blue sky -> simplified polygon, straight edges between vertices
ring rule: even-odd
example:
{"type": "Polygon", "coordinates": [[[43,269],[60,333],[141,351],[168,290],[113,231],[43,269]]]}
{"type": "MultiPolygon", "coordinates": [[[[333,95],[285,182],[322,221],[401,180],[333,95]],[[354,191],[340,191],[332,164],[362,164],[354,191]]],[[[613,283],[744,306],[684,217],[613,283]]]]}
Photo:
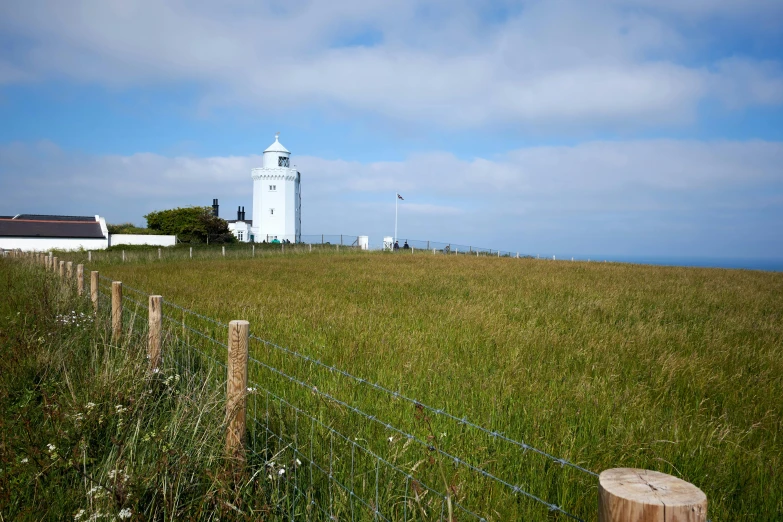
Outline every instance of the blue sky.
{"type": "Polygon", "coordinates": [[[227,218],[238,205],[251,206],[251,170],[277,130],[303,176],[303,232],[366,234],[375,242],[393,230],[395,190],[407,198],[400,209],[400,236],[462,243],[542,255],[579,256],[683,256],[783,258],[783,2],[776,0],[667,0],[429,1],[206,1],[68,2],[34,0],[0,4],[0,215],[24,212],[102,214],[111,222],[143,222],[147,211],[184,205],[207,205],[217,196],[227,218]]]}

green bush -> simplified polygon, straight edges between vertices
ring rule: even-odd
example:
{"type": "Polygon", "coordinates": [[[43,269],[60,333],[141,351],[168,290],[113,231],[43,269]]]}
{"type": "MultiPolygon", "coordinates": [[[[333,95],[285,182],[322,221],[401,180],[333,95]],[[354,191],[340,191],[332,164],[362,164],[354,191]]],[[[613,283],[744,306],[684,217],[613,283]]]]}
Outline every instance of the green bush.
{"type": "Polygon", "coordinates": [[[107,226],[109,234],[125,234],[148,235],[166,235],[163,232],[147,228],[137,227],[131,223],[124,223],[122,224],[108,224],[107,226]]]}
{"type": "Polygon", "coordinates": [[[234,243],[237,239],[229,232],[227,221],[212,215],[211,207],[177,207],[179,208],[151,212],[145,216],[149,229],[164,234],[176,235],[182,243],[234,243]]]}

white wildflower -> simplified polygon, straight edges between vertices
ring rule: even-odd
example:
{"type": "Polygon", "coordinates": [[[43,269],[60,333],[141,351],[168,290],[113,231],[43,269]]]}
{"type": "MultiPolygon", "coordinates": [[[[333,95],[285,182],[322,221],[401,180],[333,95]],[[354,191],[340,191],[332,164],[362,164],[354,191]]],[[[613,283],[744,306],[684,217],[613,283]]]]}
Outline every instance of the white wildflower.
{"type": "Polygon", "coordinates": [[[92,410],[96,405],[96,404],[92,402],[88,402],[85,406],[87,410],[92,410]]]}
{"type": "Polygon", "coordinates": [[[25,464],[29,462],[29,459],[25,457],[21,461],[21,463],[25,464]]]}
{"type": "Polygon", "coordinates": [[[297,458],[295,461],[297,466],[300,466],[301,465],[301,461],[297,458]]]}
{"type": "Polygon", "coordinates": [[[74,520],[81,520],[81,519],[85,514],[86,513],[84,509],[80,509],[74,516],[74,520]]]}
{"type": "Polygon", "coordinates": [[[284,468],[280,468],[282,469],[278,470],[278,474],[279,476],[283,476],[285,474],[285,470],[284,468]]]}
{"type": "Polygon", "coordinates": [[[122,520],[129,518],[132,516],[132,512],[130,508],[124,508],[118,513],[118,518],[122,520]]]}
{"type": "Polygon", "coordinates": [[[53,452],[56,450],[56,446],[53,444],[49,443],[48,445],[47,443],[47,447],[49,451],[49,452],[53,452]]]}

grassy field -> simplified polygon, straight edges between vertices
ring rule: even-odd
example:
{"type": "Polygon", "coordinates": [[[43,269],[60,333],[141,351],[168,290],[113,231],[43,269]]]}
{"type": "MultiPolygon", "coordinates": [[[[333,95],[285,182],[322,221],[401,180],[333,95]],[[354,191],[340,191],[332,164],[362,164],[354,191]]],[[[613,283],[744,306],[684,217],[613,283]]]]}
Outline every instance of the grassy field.
{"type": "MultiPolygon", "coordinates": [[[[135,262],[120,263],[118,253],[95,257],[87,268],[219,320],[248,319],[255,335],[312,357],[543,450],[596,472],[612,467],[641,467],[673,474],[702,487],[709,499],[711,520],[775,519],[783,510],[783,273],[647,266],[425,254],[355,253],[277,253],[233,258],[155,260],[156,255],[136,254],[135,262]]],[[[262,343],[250,346],[255,357],[409,432],[583,518],[595,519],[597,479],[529,452],[519,451],[435,416],[423,416],[409,405],[347,382],[344,377],[298,361],[262,343]]],[[[535,502],[503,493],[503,488],[475,478],[464,466],[449,466],[406,444],[362,419],[350,418],[343,407],[321,403],[258,366],[250,377],[275,388],[280,397],[316,410],[342,433],[352,429],[372,450],[395,459],[394,463],[482,513],[489,520],[560,518],[535,502]]],[[[280,411],[281,424],[291,423],[291,412],[280,411]]]]}

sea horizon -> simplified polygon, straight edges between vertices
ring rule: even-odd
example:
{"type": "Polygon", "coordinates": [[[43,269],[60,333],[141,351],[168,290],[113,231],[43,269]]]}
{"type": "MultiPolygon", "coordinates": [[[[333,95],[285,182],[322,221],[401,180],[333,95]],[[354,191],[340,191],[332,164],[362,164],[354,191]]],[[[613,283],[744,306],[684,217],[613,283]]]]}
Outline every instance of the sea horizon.
{"type": "MultiPolygon", "coordinates": [[[[615,262],[662,266],[673,266],[707,268],[740,269],[779,272],[783,272],[783,258],[731,258],[700,256],[677,256],[609,255],[603,256],[597,255],[595,256],[581,256],[572,258],[576,261],[615,262]]],[[[558,259],[571,259],[571,255],[570,256],[556,257],[558,259]]]]}

